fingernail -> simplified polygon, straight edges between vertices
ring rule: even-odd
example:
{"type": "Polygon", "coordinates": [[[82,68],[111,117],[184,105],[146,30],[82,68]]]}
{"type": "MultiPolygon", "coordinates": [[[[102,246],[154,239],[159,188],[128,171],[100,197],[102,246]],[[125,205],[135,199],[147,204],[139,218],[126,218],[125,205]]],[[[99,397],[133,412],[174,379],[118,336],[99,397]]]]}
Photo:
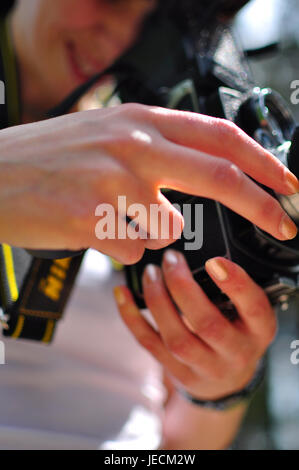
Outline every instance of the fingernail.
{"type": "Polygon", "coordinates": [[[156,282],[161,279],[160,269],[156,266],[152,264],[150,264],[146,266],[145,271],[145,281],[148,282],[153,283],[151,282],[156,282]]]}
{"type": "Polygon", "coordinates": [[[297,227],[293,221],[285,214],[282,218],[279,229],[280,229],[281,234],[287,239],[292,239],[296,236],[298,231],[297,227]]]}
{"type": "Polygon", "coordinates": [[[174,250],[168,250],[164,253],[163,260],[163,264],[166,270],[169,271],[170,271],[176,268],[179,263],[181,254],[177,252],[174,250]]]}
{"type": "Polygon", "coordinates": [[[117,286],[113,289],[115,299],[118,305],[122,306],[123,305],[126,303],[126,298],[121,288],[117,286]]]}
{"type": "Polygon", "coordinates": [[[227,280],[228,276],[228,272],[227,271],[224,267],[222,263],[218,260],[214,259],[211,259],[206,262],[206,265],[211,273],[217,280],[222,281],[223,281],[227,280]]]}
{"type": "Polygon", "coordinates": [[[285,170],[285,179],[287,184],[289,188],[292,193],[296,193],[299,192],[299,182],[296,176],[290,172],[286,167],[285,170]]]}

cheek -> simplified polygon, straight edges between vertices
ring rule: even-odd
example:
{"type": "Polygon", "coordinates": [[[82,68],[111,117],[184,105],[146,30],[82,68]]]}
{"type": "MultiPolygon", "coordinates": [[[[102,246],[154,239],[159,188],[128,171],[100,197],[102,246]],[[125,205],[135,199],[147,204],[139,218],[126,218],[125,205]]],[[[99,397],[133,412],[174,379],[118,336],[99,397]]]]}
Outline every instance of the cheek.
{"type": "Polygon", "coordinates": [[[101,1],[93,0],[47,0],[51,2],[51,6],[48,11],[53,13],[53,24],[62,31],[74,31],[94,26],[97,22],[98,18],[104,15],[104,6],[101,1]],[[55,8],[52,7],[55,1],[55,8]]]}
{"type": "Polygon", "coordinates": [[[78,32],[85,31],[92,27],[96,24],[97,18],[102,15],[101,8],[101,1],[93,0],[44,0],[41,4],[41,8],[36,16],[35,21],[30,34],[32,47],[36,52],[41,51],[48,56],[52,55],[57,46],[63,42],[71,35],[78,32]]]}

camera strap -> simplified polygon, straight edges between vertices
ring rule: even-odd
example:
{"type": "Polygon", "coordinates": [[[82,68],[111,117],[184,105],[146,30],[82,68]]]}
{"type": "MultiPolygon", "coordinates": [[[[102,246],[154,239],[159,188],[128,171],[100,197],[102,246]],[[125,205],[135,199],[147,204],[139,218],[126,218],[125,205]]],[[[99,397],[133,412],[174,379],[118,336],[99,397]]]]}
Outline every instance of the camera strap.
{"type": "Polygon", "coordinates": [[[34,340],[46,343],[51,342],[57,322],[61,319],[68,299],[70,295],[84,255],[75,257],[56,260],[51,260],[34,258],[24,250],[3,244],[0,248],[0,264],[1,294],[3,309],[7,317],[7,326],[3,331],[4,336],[8,337],[34,340]]]}

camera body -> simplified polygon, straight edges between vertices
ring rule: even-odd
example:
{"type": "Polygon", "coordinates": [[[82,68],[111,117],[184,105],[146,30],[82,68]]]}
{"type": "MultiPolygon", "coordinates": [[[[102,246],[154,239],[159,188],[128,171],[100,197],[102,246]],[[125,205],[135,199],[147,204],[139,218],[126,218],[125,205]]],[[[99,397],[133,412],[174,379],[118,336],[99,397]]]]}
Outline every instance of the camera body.
{"type": "MultiPolygon", "coordinates": [[[[245,53],[241,49],[227,22],[214,15],[200,27],[192,14],[179,19],[167,15],[167,17],[156,17],[136,46],[120,63],[121,69],[131,71],[127,79],[123,78],[117,90],[122,102],[136,102],[195,112],[227,119],[235,123],[249,135],[270,151],[295,174],[299,175],[298,132],[295,121],[280,95],[271,89],[261,89],[255,86],[245,53]]],[[[190,246],[190,239],[186,239],[184,235],[170,246],[183,253],[195,279],[202,287],[210,299],[231,319],[235,318],[236,312],[228,297],[211,281],[204,268],[205,261],[216,256],[225,257],[237,263],[264,289],[273,305],[280,303],[286,308],[289,297],[299,295],[299,237],[282,243],[217,201],[185,194],[170,190],[162,190],[165,196],[183,212],[184,204],[189,204],[194,228],[196,209],[199,204],[203,209],[202,244],[200,249],[185,249],[186,245],[190,246]]],[[[126,279],[138,306],[145,309],[142,288],[142,274],[146,265],[151,263],[161,265],[164,250],[146,250],[143,257],[138,263],[125,267],[126,279]]],[[[277,199],[295,222],[299,226],[299,195],[283,196],[269,188],[257,183],[277,199]]]]}

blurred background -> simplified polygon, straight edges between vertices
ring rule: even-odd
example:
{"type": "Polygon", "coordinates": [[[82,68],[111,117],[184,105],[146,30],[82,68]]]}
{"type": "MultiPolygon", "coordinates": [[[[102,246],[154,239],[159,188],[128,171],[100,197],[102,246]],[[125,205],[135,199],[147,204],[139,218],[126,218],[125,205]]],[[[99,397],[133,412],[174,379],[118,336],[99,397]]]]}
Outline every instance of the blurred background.
{"type": "MultiPolygon", "coordinates": [[[[236,449],[299,449],[299,365],[293,365],[290,360],[291,350],[290,345],[293,340],[299,340],[299,306],[294,303],[285,311],[277,311],[279,322],[279,333],[268,354],[268,372],[264,386],[256,396],[251,406],[246,420],[235,444],[236,449]]],[[[280,43],[279,53],[250,60],[251,66],[257,85],[271,87],[280,92],[292,110],[299,123],[299,104],[293,106],[290,100],[292,90],[290,86],[292,81],[299,80],[299,0],[253,0],[237,15],[235,23],[235,29],[243,45],[247,49],[258,48],[277,41],[280,43]]]]}

